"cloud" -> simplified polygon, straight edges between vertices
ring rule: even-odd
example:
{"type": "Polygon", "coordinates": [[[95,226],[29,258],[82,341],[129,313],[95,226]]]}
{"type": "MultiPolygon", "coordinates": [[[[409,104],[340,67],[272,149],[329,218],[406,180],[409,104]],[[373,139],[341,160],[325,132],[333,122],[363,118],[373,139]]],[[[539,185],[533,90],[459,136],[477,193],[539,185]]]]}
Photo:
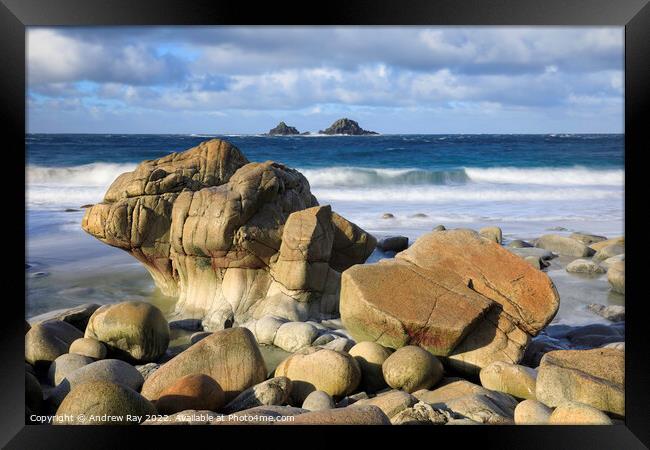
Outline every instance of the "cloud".
{"type": "Polygon", "coordinates": [[[172,82],[184,79],[186,75],[186,62],[173,55],[156,53],[155,48],[136,42],[127,43],[117,47],[71,37],[57,30],[36,28],[28,32],[27,54],[29,85],[36,85],[82,81],[105,82],[116,82],[137,85],[172,82]]]}
{"type": "Polygon", "coordinates": [[[101,118],[104,111],[114,121],[118,115],[131,116],[203,113],[218,117],[234,116],[243,121],[263,115],[291,115],[307,118],[353,110],[370,118],[392,109],[427,114],[432,111],[491,116],[509,111],[535,118],[565,115],[585,117],[606,114],[622,116],[623,88],[623,28],[497,27],[146,27],[107,28],[36,28],[28,29],[28,93],[33,116],[43,117],[60,107],[101,118]]]}

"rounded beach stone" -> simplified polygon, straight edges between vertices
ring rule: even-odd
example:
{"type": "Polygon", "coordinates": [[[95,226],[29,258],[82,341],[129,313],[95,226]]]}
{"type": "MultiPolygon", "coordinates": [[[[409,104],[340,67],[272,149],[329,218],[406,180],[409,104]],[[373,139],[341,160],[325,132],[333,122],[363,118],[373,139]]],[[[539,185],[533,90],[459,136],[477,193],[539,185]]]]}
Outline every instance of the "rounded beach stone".
{"type": "Polygon", "coordinates": [[[597,348],[589,350],[564,350],[552,351],[543,356],[539,367],[536,388],[536,396],[538,400],[551,407],[562,405],[569,401],[582,403],[618,416],[625,416],[625,392],[624,388],[625,356],[624,352],[613,349],[597,348]]]}
{"type": "Polygon", "coordinates": [[[275,371],[275,376],[285,376],[292,381],[292,390],[291,395],[292,405],[301,405],[307,396],[315,390],[321,390],[333,397],[341,397],[353,393],[359,384],[361,377],[361,370],[356,360],[347,353],[316,347],[308,347],[288,357],[278,365],[275,371]]]}
{"type": "Polygon", "coordinates": [[[222,387],[226,397],[226,401],[230,401],[246,389],[265,380],[267,372],[267,368],[253,334],[250,330],[240,327],[236,327],[217,331],[181,352],[172,359],[161,366],[147,378],[142,388],[142,395],[151,400],[157,400],[162,392],[180,378],[187,375],[203,373],[211,377],[222,387]]]}
{"type": "Polygon", "coordinates": [[[446,229],[447,228],[443,225],[438,225],[431,230],[435,232],[441,231],[445,231],[446,229]]]}
{"type": "Polygon", "coordinates": [[[29,330],[25,336],[25,361],[35,366],[47,366],[58,357],[63,354],[68,353],[70,345],[73,341],[83,336],[82,332],[69,323],[59,320],[48,320],[48,321],[37,323],[29,330]]]}
{"type": "Polygon", "coordinates": [[[540,237],[536,242],[536,247],[552,251],[561,255],[583,257],[592,256],[595,252],[593,249],[578,241],[571,238],[553,234],[548,234],[540,237]]]}
{"type": "Polygon", "coordinates": [[[382,365],[391,354],[391,350],[381,345],[371,341],[364,341],[357,344],[350,349],[349,354],[355,358],[361,368],[362,376],[360,386],[365,392],[373,393],[386,387],[387,385],[382,372],[382,365]]]}
{"type": "Polygon", "coordinates": [[[106,344],[114,356],[139,363],[153,362],[162,356],[167,349],[170,339],[169,324],[159,309],[150,303],[133,301],[109,305],[105,305],[96,310],[90,318],[85,333],[85,337],[96,339],[106,344]]]}
{"type": "Polygon", "coordinates": [[[147,400],[134,390],[124,385],[106,381],[91,381],[77,386],[68,394],[57,410],[54,424],[77,425],[128,424],[137,424],[148,416],[156,414],[156,410],[152,403],[147,400]],[[140,420],[131,421],[127,419],[127,415],[133,417],[139,417],[140,420]],[[119,417],[122,420],[114,420],[119,417]]]}
{"type": "Polygon", "coordinates": [[[321,391],[313,391],[306,397],[302,405],[302,409],[305,409],[309,411],[319,411],[323,410],[332,409],[335,407],[334,401],[330,395],[325,392],[321,391]]]}
{"type": "Polygon", "coordinates": [[[162,414],[171,414],[190,409],[201,410],[211,410],[215,411],[221,408],[225,402],[224,392],[216,381],[212,378],[204,374],[193,374],[180,378],[174,383],[163,391],[155,404],[157,411],[162,414]]]}
{"type": "Polygon", "coordinates": [[[553,425],[611,425],[612,421],[606,414],[599,410],[588,405],[576,402],[566,402],[555,408],[549,419],[548,424],[553,425]]]}
{"type": "Polygon", "coordinates": [[[489,227],[484,227],[479,230],[479,235],[487,239],[500,244],[502,243],[502,232],[501,228],[494,226],[489,227]]]}
{"type": "Polygon", "coordinates": [[[285,377],[274,377],[247,389],[236,397],[221,410],[225,415],[255,407],[263,406],[282,405],[288,401],[292,386],[291,381],[285,377]]]}
{"type": "Polygon", "coordinates": [[[391,213],[384,213],[382,216],[383,219],[392,219],[396,217],[391,213]]]}
{"type": "Polygon", "coordinates": [[[566,271],[570,273],[600,274],[606,272],[606,269],[598,265],[595,261],[591,260],[580,259],[576,259],[568,264],[566,267],[566,271]]]}
{"type": "Polygon", "coordinates": [[[422,348],[415,346],[406,346],[398,349],[386,359],[382,366],[383,375],[385,380],[390,387],[403,390],[409,393],[422,389],[428,389],[440,381],[443,375],[443,366],[439,359],[422,348]]]}
{"type": "Polygon", "coordinates": [[[275,337],[278,330],[286,321],[286,319],[273,316],[265,316],[256,321],[255,326],[255,333],[254,333],[258,343],[268,345],[273,345],[275,337]]]}
{"type": "Polygon", "coordinates": [[[281,325],[277,330],[273,343],[276,346],[288,352],[295,352],[310,345],[318,335],[318,331],[313,325],[302,322],[288,322],[281,325]]]}
{"type": "Polygon", "coordinates": [[[598,251],[610,245],[620,245],[624,246],[625,245],[625,241],[624,236],[619,237],[607,239],[607,240],[596,242],[589,245],[594,251],[598,251]]]}
{"type": "Polygon", "coordinates": [[[600,262],[605,260],[625,253],[625,249],[624,245],[618,244],[613,244],[602,248],[596,252],[593,256],[593,261],[600,262]]]}
{"type": "Polygon", "coordinates": [[[612,290],[621,294],[625,295],[625,261],[618,261],[611,264],[608,272],[608,281],[611,286],[612,290]]]}
{"type": "Polygon", "coordinates": [[[79,338],[72,343],[68,353],[82,355],[99,360],[99,359],[103,359],[106,357],[107,351],[106,347],[99,341],[95,339],[91,338],[79,338]]]}
{"type": "Polygon", "coordinates": [[[569,237],[582,243],[586,245],[590,245],[599,242],[605,241],[607,238],[604,236],[595,235],[581,232],[573,232],[569,237]]]}
{"type": "Polygon", "coordinates": [[[525,399],[535,399],[535,392],[537,372],[533,369],[525,366],[509,363],[502,361],[496,361],[481,369],[479,376],[482,386],[488,389],[506,393],[518,398],[525,399]]]}
{"type": "Polygon", "coordinates": [[[76,370],[95,361],[90,357],[72,353],[64,354],[58,357],[50,366],[48,372],[48,379],[55,386],[61,383],[63,379],[76,370]]]}
{"type": "Polygon", "coordinates": [[[53,390],[49,398],[52,404],[59,405],[72,389],[79,385],[92,381],[105,381],[113,383],[119,383],[137,391],[142,387],[144,381],[143,377],[137,369],[131,365],[123,361],[115,359],[105,359],[88,364],[68,374],[66,378],[53,390]]]}
{"type": "Polygon", "coordinates": [[[542,425],[548,423],[551,414],[553,410],[537,400],[528,399],[519,403],[515,408],[514,415],[515,424],[520,425],[542,425]]]}

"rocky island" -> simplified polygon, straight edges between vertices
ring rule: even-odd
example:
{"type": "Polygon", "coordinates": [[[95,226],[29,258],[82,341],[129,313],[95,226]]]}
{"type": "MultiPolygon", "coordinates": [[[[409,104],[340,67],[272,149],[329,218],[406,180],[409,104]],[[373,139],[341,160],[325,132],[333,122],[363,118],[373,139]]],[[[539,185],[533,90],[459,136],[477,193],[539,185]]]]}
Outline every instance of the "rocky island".
{"type": "Polygon", "coordinates": [[[301,134],[295,127],[289,126],[282,120],[276,127],[269,130],[268,135],[297,135],[301,134]]]}
{"type": "Polygon", "coordinates": [[[596,324],[574,327],[550,324],[560,307],[560,296],[544,268],[553,258],[575,263],[566,271],[606,271],[614,293],[625,295],[624,239],[577,233],[568,237],[549,234],[530,242],[503,245],[501,228],[490,227],[479,230],[436,228],[409,245],[408,239],[380,241],[386,257],[373,264],[364,263],[378,244],[375,237],[316,200],[305,177],[296,170],[272,161],[250,162],[238,148],[215,138],[189,150],[140,163],[135,170],[120,175],[107,190],[103,201],[86,209],[81,226],[85,231],[106,244],[125,250],[146,267],[159,290],[176,300],[173,316],[165,316],[153,303],[128,301],[100,306],[92,303],[32,318],[25,328],[26,422],[33,423],[33,414],[54,414],[53,424],[101,424],[105,415],[138,417],[122,423],[220,425],[225,423],[427,425],[484,424],[614,424],[624,419],[624,310],[607,311],[603,304],[592,309],[612,321],[611,325],[596,324]],[[79,417],[99,417],[97,422],[79,417]]]}
{"type": "Polygon", "coordinates": [[[331,126],[324,130],[319,131],[320,134],[331,135],[375,135],[379,134],[379,133],[362,129],[356,121],[347,118],[343,118],[335,121],[331,126]]]}

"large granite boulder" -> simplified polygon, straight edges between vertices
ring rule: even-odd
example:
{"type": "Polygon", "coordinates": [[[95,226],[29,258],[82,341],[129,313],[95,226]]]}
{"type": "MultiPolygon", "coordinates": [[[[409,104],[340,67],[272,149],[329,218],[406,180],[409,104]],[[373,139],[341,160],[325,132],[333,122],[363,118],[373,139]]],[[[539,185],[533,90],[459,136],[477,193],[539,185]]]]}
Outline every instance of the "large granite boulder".
{"type": "Polygon", "coordinates": [[[145,265],[163,294],[177,297],[176,310],[180,318],[201,319],[204,326],[210,329],[221,329],[269,314],[295,321],[330,318],[337,315],[341,271],[366,259],[375,248],[376,239],[335,213],[327,206],[319,206],[305,177],[297,171],[275,162],[250,163],[238,149],[225,141],[213,139],[186,151],[143,162],[134,171],[121,174],[109,188],[102,202],[87,209],[82,222],[83,229],[103,242],[127,251],[145,265]]]}
{"type": "Polygon", "coordinates": [[[238,327],[229,329],[217,331],[191,346],[161,366],[146,379],[142,388],[142,395],[152,401],[157,400],[167,388],[175,384],[179,379],[188,375],[206,374],[216,381],[224,392],[226,402],[232,400],[244,390],[265,380],[267,372],[265,363],[252,333],[246,328],[238,327]]]}
{"type": "Polygon", "coordinates": [[[398,348],[408,345],[417,345],[436,355],[445,357],[447,365],[463,372],[477,374],[480,369],[495,361],[519,362],[530,339],[551,321],[559,308],[559,296],[549,277],[499,245],[482,238],[472,230],[451,230],[423,235],[410,247],[392,259],[373,264],[355,265],[342,274],[340,309],[343,323],[356,341],[373,341],[390,348],[398,348]]]}
{"type": "Polygon", "coordinates": [[[155,306],[149,303],[137,301],[131,301],[114,304],[104,305],[97,309],[90,318],[85,331],[85,338],[91,338],[106,344],[110,353],[116,357],[141,364],[155,361],[163,355],[167,349],[170,339],[169,325],[162,312],[155,306]]]}
{"type": "Polygon", "coordinates": [[[375,132],[362,129],[356,121],[347,118],[343,118],[335,121],[331,126],[324,130],[318,132],[322,134],[333,135],[374,135],[379,134],[375,132]]]}
{"type": "Polygon", "coordinates": [[[538,374],[536,386],[536,395],[538,400],[550,407],[556,407],[568,401],[579,402],[618,416],[625,416],[625,394],[624,389],[625,355],[623,351],[609,348],[599,348],[591,350],[561,350],[549,352],[542,358],[538,374]]]}

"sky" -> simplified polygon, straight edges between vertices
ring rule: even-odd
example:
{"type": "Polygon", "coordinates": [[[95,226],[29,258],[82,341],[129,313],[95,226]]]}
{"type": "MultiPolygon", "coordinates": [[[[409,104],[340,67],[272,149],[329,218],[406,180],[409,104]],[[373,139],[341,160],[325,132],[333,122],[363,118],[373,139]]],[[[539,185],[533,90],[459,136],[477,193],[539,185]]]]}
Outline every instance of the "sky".
{"type": "Polygon", "coordinates": [[[303,131],[319,131],[343,116],[358,121],[363,128],[384,133],[623,133],[624,123],[624,31],[622,27],[229,27],[172,27],[30,27],[27,32],[27,130],[33,133],[198,133],[214,134],[263,133],[282,121],[303,131]]]}

